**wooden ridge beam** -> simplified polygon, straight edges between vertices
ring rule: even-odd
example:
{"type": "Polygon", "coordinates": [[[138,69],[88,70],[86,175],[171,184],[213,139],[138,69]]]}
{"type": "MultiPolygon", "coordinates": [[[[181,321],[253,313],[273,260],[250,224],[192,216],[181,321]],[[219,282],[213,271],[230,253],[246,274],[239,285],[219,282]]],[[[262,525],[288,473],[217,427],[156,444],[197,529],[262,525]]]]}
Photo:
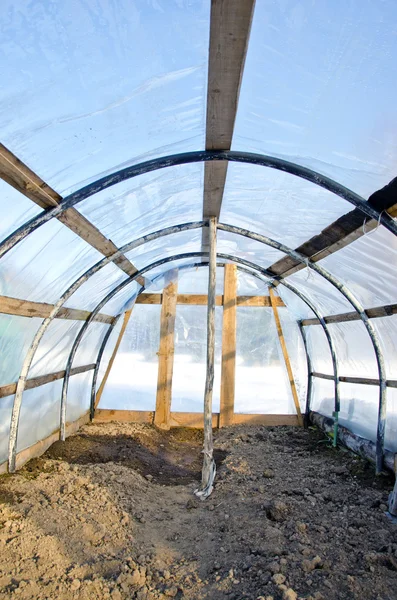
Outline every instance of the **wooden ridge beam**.
{"type": "MultiPolygon", "coordinates": [[[[33,318],[31,317],[47,318],[55,306],[51,304],[30,301],[4,296],[0,296],[0,313],[12,315],[33,318]]],[[[92,315],[90,311],[83,310],[65,307],[61,307],[55,318],[59,319],[78,320],[86,320],[92,315]]],[[[110,324],[114,322],[115,317],[106,314],[98,313],[93,320],[101,323],[110,324]]]]}
{"type": "MultiPolygon", "coordinates": [[[[397,304],[391,304],[364,310],[366,314],[369,318],[378,318],[391,316],[397,314],[397,304]]],[[[333,315],[325,316],[324,319],[327,324],[355,321],[361,321],[360,317],[357,312],[350,312],[333,315]]],[[[321,322],[316,318],[311,318],[309,319],[303,319],[300,323],[304,326],[318,325],[321,322]]]]}
{"type": "MultiPolygon", "coordinates": [[[[45,375],[39,376],[26,380],[25,389],[26,390],[34,388],[39,387],[48,383],[61,379],[65,376],[65,370],[45,375]]],[[[0,398],[15,394],[17,384],[16,382],[4,385],[0,387],[0,398]]],[[[75,375],[86,372],[95,368],[95,364],[91,364],[79,367],[72,368],[70,375],[75,375]]]]}
{"type": "MultiPolygon", "coordinates": [[[[270,296],[237,296],[236,299],[237,306],[246,307],[271,307],[270,296]]],[[[207,306],[207,294],[177,294],[177,304],[200,305],[207,306]]],[[[162,304],[162,294],[142,293],[136,299],[136,304],[162,304]]],[[[224,306],[224,295],[216,295],[216,306],[224,306]]],[[[276,297],[276,305],[279,307],[285,307],[285,305],[281,298],[276,297]]]]}
{"type": "MultiPolygon", "coordinates": [[[[363,236],[364,234],[373,230],[378,226],[378,222],[365,216],[359,209],[355,209],[342,216],[315,236],[300,246],[295,250],[316,262],[332,254],[363,236]]],[[[387,185],[370,196],[368,202],[371,206],[379,211],[386,211],[391,217],[397,217],[397,177],[387,185]]],[[[305,268],[306,265],[286,256],[269,267],[269,271],[278,276],[286,277],[305,268]]]]}
{"type": "MultiPolygon", "coordinates": [[[[2,144],[0,144],[0,177],[19,192],[23,194],[42,208],[47,209],[58,205],[63,198],[2,144]]],[[[118,251],[117,246],[103,235],[93,224],[74,208],[69,208],[56,218],[82,239],[106,257],[110,256],[118,251]]],[[[138,271],[134,266],[125,256],[121,256],[113,261],[117,266],[131,277],[138,271]]],[[[143,286],[145,279],[141,277],[136,280],[143,286]]]]}
{"type": "MultiPolygon", "coordinates": [[[[232,139],[244,66],[254,9],[255,0],[212,0],[211,7],[209,57],[207,103],[206,126],[206,150],[230,150],[232,139]]],[[[213,161],[205,163],[204,171],[204,186],[203,219],[213,216],[219,219],[228,165],[227,161],[213,161]]],[[[208,247],[208,228],[204,228],[202,233],[203,247],[208,247]]]]}
{"type": "MultiPolygon", "coordinates": [[[[339,376],[339,381],[347,383],[358,384],[370,385],[379,386],[379,379],[375,378],[352,377],[350,376],[339,376]]],[[[312,372],[311,374],[313,378],[314,377],[334,381],[334,377],[335,376],[316,372],[312,372]]],[[[397,388],[397,380],[393,380],[389,379],[391,380],[386,380],[386,387],[397,388]]]]}

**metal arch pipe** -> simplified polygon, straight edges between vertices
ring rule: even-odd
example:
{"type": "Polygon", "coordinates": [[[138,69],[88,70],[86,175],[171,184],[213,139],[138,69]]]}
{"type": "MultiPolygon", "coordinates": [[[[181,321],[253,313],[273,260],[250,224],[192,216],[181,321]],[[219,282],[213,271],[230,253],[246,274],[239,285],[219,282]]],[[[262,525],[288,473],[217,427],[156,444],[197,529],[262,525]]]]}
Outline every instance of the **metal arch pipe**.
{"type": "MultiPolygon", "coordinates": [[[[222,224],[218,224],[219,229],[243,236],[276,248],[303,263],[323,277],[339,291],[353,307],[360,317],[366,328],[372,343],[377,363],[379,376],[379,400],[377,434],[377,446],[376,471],[378,474],[382,471],[386,416],[387,389],[386,382],[386,369],[383,354],[379,340],[375,330],[363,307],[351,291],[327,270],[317,263],[311,261],[306,257],[300,253],[266,236],[248,231],[239,227],[222,224]]],[[[340,408],[335,406],[335,412],[338,413],[340,408]]],[[[334,419],[338,419],[338,414],[336,414],[334,419]]]]}
{"type": "Polygon", "coordinates": [[[111,334],[120,318],[121,314],[119,314],[114,320],[107,330],[104,337],[98,353],[97,359],[95,365],[92,382],[90,404],[90,420],[92,420],[94,416],[95,408],[96,384],[99,370],[102,359],[106,346],[111,334]]]}
{"type": "MultiPolygon", "coordinates": [[[[94,265],[78,278],[64,293],[55,305],[48,318],[44,320],[36,333],[35,337],[24,361],[18,383],[13,405],[10,428],[9,445],[9,469],[11,473],[15,470],[15,464],[17,440],[18,426],[23,393],[28,372],[32,363],[35,353],[44,334],[62,306],[75,291],[93,275],[123,253],[127,252],[145,243],[161,237],[182,231],[199,228],[208,225],[208,221],[198,221],[169,227],[146,235],[126,244],[122,247],[114,254],[103,259],[94,265]]],[[[331,352],[333,357],[335,378],[335,398],[338,398],[338,381],[336,359],[335,353],[331,352]]],[[[332,343],[325,327],[328,343],[332,343]]],[[[322,326],[326,324],[321,321],[321,317],[318,317],[322,326]]],[[[273,274],[267,275],[273,277],[273,274]]]]}
{"type": "MultiPolygon", "coordinates": [[[[136,277],[144,275],[147,272],[169,262],[196,257],[207,256],[206,252],[191,252],[172,256],[161,259],[145,267],[134,275],[131,279],[122,282],[107,294],[92,312],[89,318],[83,325],[76,337],[70,353],[65,371],[61,401],[60,439],[65,440],[65,421],[68,384],[74,357],[81,341],[89,325],[95,316],[111,298],[133,281],[136,277]]],[[[316,308],[300,291],[295,289],[292,285],[284,281],[279,282],[292,291],[309,306],[309,307],[319,320],[326,334],[328,342],[330,346],[331,355],[335,357],[336,372],[335,375],[335,383],[338,382],[338,377],[336,356],[332,340],[324,320],[316,308]]],[[[216,257],[242,265],[260,273],[274,281],[274,276],[269,274],[267,270],[251,262],[241,258],[226,254],[218,253],[216,257]]]]}
{"type": "Polygon", "coordinates": [[[302,323],[298,320],[297,322],[302,339],[305,351],[307,363],[308,379],[307,386],[306,403],[304,423],[305,428],[307,428],[309,423],[309,419],[311,403],[313,378],[312,373],[312,364],[307,342],[306,335],[302,323]]]}
{"type": "Polygon", "coordinates": [[[61,201],[56,207],[47,209],[18,228],[0,244],[0,258],[36,229],[53,218],[87,198],[112,186],[134,177],[160,169],[186,164],[209,161],[229,161],[256,165],[271,168],[282,171],[309,181],[339,196],[355,206],[367,216],[380,222],[391,232],[397,235],[397,225],[391,216],[386,213],[380,212],[369,205],[361,196],[330,178],[304,166],[272,156],[238,151],[204,150],[160,157],[127,167],[105,176],[72,193],[61,201]]]}

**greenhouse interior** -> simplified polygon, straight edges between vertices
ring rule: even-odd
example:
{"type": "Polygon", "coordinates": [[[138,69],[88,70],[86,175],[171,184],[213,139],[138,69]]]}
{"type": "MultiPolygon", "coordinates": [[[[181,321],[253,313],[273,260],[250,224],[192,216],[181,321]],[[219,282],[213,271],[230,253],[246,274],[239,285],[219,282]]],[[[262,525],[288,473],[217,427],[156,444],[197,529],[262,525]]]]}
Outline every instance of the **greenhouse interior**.
{"type": "Polygon", "coordinates": [[[161,598],[263,600],[395,599],[397,575],[397,147],[397,3],[393,0],[86,0],[4,0],[0,8],[2,66],[0,172],[2,210],[0,252],[0,545],[7,558],[0,570],[0,598],[161,598]],[[68,485],[87,492],[97,510],[84,507],[63,490],[68,485]],[[85,533],[86,521],[109,532],[94,541],[85,533]],[[264,527],[262,550],[242,549],[264,527]],[[200,538],[219,526],[224,528],[204,545],[200,538]],[[167,509],[176,530],[157,516],[167,509]],[[326,530],[325,520],[340,528],[336,534],[326,530]],[[184,516],[174,517],[183,498],[184,516]],[[349,548],[356,555],[348,569],[349,548]]]}

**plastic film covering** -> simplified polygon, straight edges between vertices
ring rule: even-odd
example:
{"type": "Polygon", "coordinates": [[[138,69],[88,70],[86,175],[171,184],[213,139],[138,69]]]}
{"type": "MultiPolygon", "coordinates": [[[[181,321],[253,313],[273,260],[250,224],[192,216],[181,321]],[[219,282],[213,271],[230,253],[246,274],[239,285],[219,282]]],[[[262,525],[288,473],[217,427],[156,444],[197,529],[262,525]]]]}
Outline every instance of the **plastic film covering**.
{"type": "Polygon", "coordinates": [[[113,329],[111,333],[103,353],[102,359],[99,367],[96,386],[96,392],[101,384],[106,371],[108,366],[120,333],[121,328],[123,324],[123,319],[124,315],[122,315],[113,329]]]}
{"type": "MultiPolygon", "coordinates": [[[[375,354],[372,343],[364,324],[360,321],[353,321],[327,325],[329,331],[333,339],[339,363],[339,372],[340,376],[353,376],[360,377],[378,378],[379,374],[375,354]]],[[[319,330],[322,326],[311,326],[306,328],[306,332],[313,329],[319,330]]]]}
{"type": "Polygon", "coordinates": [[[276,261],[285,256],[282,252],[251,239],[232,233],[219,230],[217,233],[217,252],[234,255],[251,261],[263,267],[268,267],[271,263],[276,261]]]}
{"type": "Polygon", "coordinates": [[[92,386],[93,370],[82,373],[70,377],[69,381],[67,401],[66,412],[66,421],[69,423],[75,421],[83,415],[87,413],[90,407],[91,393],[92,386]]]}
{"type": "Polygon", "coordinates": [[[60,402],[62,387],[62,380],[58,380],[24,392],[19,424],[17,451],[21,451],[26,448],[43,439],[59,429],[60,415],[60,402]]]}
{"type": "Polygon", "coordinates": [[[397,303],[397,237],[382,227],[368,233],[354,242],[322,260],[320,264],[345,283],[365,308],[370,308],[386,304],[397,303]]]}
{"type": "Polygon", "coordinates": [[[138,293],[142,288],[142,286],[134,281],[128,284],[111,299],[106,304],[101,310],[102,313],[113,315],[117,315],[124,311],[132,306],[138,293]]]}
{"type": "MultiPolygon", "coordinates": [[[[29,377],[34,377],[47,374],[65,369],[66,365],[72,346],[77,335],[83,325],[83,321],[54,320],[50,325],[42,339],[35,355],[33,363],[29,373],[29,377]]],[[[101,342],[106,332],[109,325],[97,322],[91,323],[77,351],[72,366],[84,366],[96,362],[97,356],[101,342]]]]}
{"type": "MultiPolygon", "coordinates": [[[[0,314],[0,351],[2,359],[0,363],[0,385],[4,385],[15,382],[18,380],[25,356],[42,321],[40,318],[29,318],[10,315],[0,314]]],[[[1,404],[3,399],[0,399],[1,404]]]]}
{"type": "Polygon", "coordinates": [[[8,456],[8,450],[9,436],[11,415],[14,397],[15,396],[9,396],[0,398],[0,464],[6,461],[8,456]]]}
{"type": "MultiPolygon", "coordinates": [[[[294,316],[288,308],[279,308],[278,312],[287,349],[296,386],[296,388],[302,412],[305,410],[307,383],[308,378],[306,354],[301,334],[298,325],[294,316]]],[[[281,353],[280,359],[284,365],[284,360],[281,353]]],[[[285,377],[289,378],[287,372],[285,377]]],[[[281,352],[281,345],[279,347],[281,352]]]]}
{"type": "Polygon", "coordinates": [[[118,246],[125,244],[145,234],[173,225],[202,219],[203,181],[204,167],[203,163],[194,163],[157,170],[126,181],[111,187],[87,199],[78,205],[79,211],[90,220],[109,238],[118,246]]]}
{"type": "MultiPolygon", "coordinates": [[[[197,267],[192,269],[184,269],[179,271],[178,276],[178,293],[183,294],[193,293],[200,294],[208,294],[208,281],[209,271],[208,267],[197,267]]],[[[216,272],[216,295],[223,295],[224,279],[224,267],[217,267],[216,272]]]]}
{"type": "Polygon", "coordinates": [[[318,233],[348,210],[346,201],[316,185],[290,174],[249,164],[245,165],[231,162],[228,166],[224,196],[222,202],[220,222],[234,224],[270,237],[293,248],[297,247],[318,233]]]}
{"type": "Polygon", "coordinates": [[[0,242],[4,239],[20,226],[30,219],[37,215],[42,209],[5,182],[0,178],[0,195],[2,210],[2,217],[0,223],[0,242]]]}
{"type": "Polygon", "coordinates": [[[6,0],[2,5],[1,52],[4,59],[0,120],[4,143],[46,181],[62,194],[84,181],[140,155],[153,151],[157,155],[170,153],[183,142],[183,149],[201,149],[204,145],[205,114],[204,110],[209,42],[209,2],[179,0],[132,3],[128,0],[119,0],[115,3],[101,1],[87,4],[70,0],[60,3],[42,3],[33,5],[25,0],[16,4],[11,0],[6,0]]]}
{"type": "MultiPolygon", "coordinates": [[[[65,303],[65,306],[75,308],[92,311],[107,294],[121,282],[128,278],[128,275],[125,273],[113,263],[109,263],[91,277],[79,287],[65,303]]],[[[108,314],[117,314],[109,311],[110,302],[107,307],[108,314]]],[[[130,293],[133,288],[134,284],[131,284],[130,293]]]]}
{"type": "Polygon", "coordinates": [[[233,149],[254,151],[278,155],[310,167],[335,179],[365,197],[388,182],[395,174],[397,144],[393,134],[397,75],[395,23],[397,19],[397,6],[394,0],[379,2],[366,2],[358,13],[359,5],[355,2],[320,2],[287,0],[283,2],[257,2],[254,16],[242,83],[233,141],[233,149]]]}
{"type": "Polygon", "coordinates": [[[1,294],[27,300],[51,303],[56,302],[69,285],[91,266],[104,257],[57,220],[53,219],[32,233],[3,257],[0,262],[0,284],[1,294]]]}
{"type": "Polygon", "coordinates": [[[154,410],[156,401],[159,341],[160,331],[160,305],[135,305],[111,370],[99,404],[99,408],[127,410],[154,410]]]}
{"type": "MultiPolygon", "coordinates": [[[[177,412],[203,412],[206,368],[207,328],[206,324],[207,306],[177,305],[175,328],[175,345],[171,410],[177,412]]],[[[215,307],[215,354],[213,400],[213,412],[219,412],[220,406],[220,385],[222,338],[222,307],[215,307]]]]}
{"type": "MultiPolygon", "coordinates": [[[[313,371],[329,375],[333,375],[334,374],[331,354],[327,339],[321,325],[317,326],[310,326],[305,328],[308,350],[311,358],[313,371]]],[[[334,388],[333,390],[333,398],[334,396],[334,388]]]]}
{"type": "Polygon", "coordinates": [[[322,316],[355,311],[349,301],[329,282],[323,277],[309,268],[306,268],[288,277],[288,282],[294,286],[311,301],[314,306],[321,312],[322,316]]]}
{"type": "Polygon", "coordinates": [[[387,377],[391,379],[397,379],[397,315],[393,315],[393,316],[381,318],[373,319],[372,323],[380,339],[385,360],[386,370],[387,377]]]}
{"type": "Polygon", "coordinates": [[[278,337],[273,315],[272,308],[265,308],[239,307],[237,311],[236,373],[235,404],[235,413],[291,414],[295,412],[292,399],[285,375],[283,365],[280,361],[278,346],[278,337]]]}

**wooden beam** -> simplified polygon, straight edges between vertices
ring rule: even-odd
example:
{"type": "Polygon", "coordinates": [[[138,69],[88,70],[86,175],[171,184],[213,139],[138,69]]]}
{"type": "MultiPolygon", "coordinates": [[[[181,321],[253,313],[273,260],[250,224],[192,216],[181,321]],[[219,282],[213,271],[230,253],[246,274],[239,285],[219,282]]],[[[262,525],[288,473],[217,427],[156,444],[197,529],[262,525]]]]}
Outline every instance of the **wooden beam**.
{"type": "MultiPolygon", "coordinates": [[[[206,150],[230,150],[238,104],[239,95],[250,31],[254,8],[255,0],[212,0],[211,5],[210,36],[207,99],[206,132],[206,150]]],[[[228,165],[227,161],[212,161],[205,163],[204,171],[204,190],[203,219],[213,216],[219,218],[228,165]]],[[[204,247],[208,245],[208,229],[204,227],[202,236],[204,247]]]]}
{"type": "Polygon", "coordinates": [[[233,425],[235,395],[235,378],[236,356],[236,342],[237,304],[236,300],[237,288],[237,269],[236,265],[230,264],[226,264],[224,268],[224,303],[222,333],[222,352],[221,375],[220,410],[220,427],[233,425]]]}
{"type": "MultiPolygon", "coordinates": [[[[300,246],[296,250],[316,262],[348,245],[361,237],[366,233],[373,230],[378,226],[378,222],[365,216],[360,210],[356,208],[338,219],[323,230],[320,234],[315,236],[300,246]]],[[[370,196],[368,203],[379,211],[387,211],[391,217],[397,217],[397,177],[387,185],[370,196]]],[[[269,269],[273,274],[285,277],[305,268],[307,266],[287,256],[272,265],[269,269]]]]}
{"type": "Polygon", "coordinates": [[[270,297],[271,301],[279,339],[287,371],[294,403],[296,408],[299,425],[303,426],[303,421],[299,402],[299,398],[297,393],[296,386],[288,353],[284,337],[276,303],[275,298],[275,294],[271,287],[269,289],[270,297]]]}
{"type": "MultiPolygon", "coordinates": [[[[28,448],[21,451],[16,455],[16,470],[20,470],[25,463],[34,458],[41,456],[51,445],[59,440],[59,430],[57,430],[42,440],[37,442],[28,448]]],[[[73,422],[66,424],[65,433],[66,437],[68,437],[76,432],[84,425],[89,422],[89,411],[73,422]]],[[[0,475],[8,472],[8,462],[0,463],[0,475]]]]}
{"type": "MultiPolygon", "coordinates": [[[[65,370],[45,375],[39,376],[26,380],[25,386],[25,390],[32,389],[63,378],[65,375],[65,370]]],[[[17,386],[17,382],[12,383],[4,385],[0,387],[0,398],[8,396],[15,394],[17,386]]],[[[95,364],[84,365],[86,366],[76,367],[71,369],[70,376],[75,375],[86,372],[95,368],[95,364]]]]}
{"type": "MultiPolygon", "coordinates": [[[[23,194],[42,208],[47,209],[57,206],[62,200],[61,196],[47,184],[35,173],[4,146],[0,143],[0,177],[19,192],[23,194]]],[[[74,208],[69,208],[56,218],[104,256],[110,256],[119,250],[115,244],[104,236],[93,224],[74,208]]],[[[137,271],[134,265],[123,255],[113,261],[116,265],[130,276],[134,275],[137,271]]],[[[145,279],[140,277],[136,280],[143,286],[145,279]]]]}
{"type": "Polygon", "coordinates": [[[162,301],[160,329],[160,337],[158,369],[158,375],[155,416],[154,423],[158,428],[166,430],[170,428],[170,416],[172,392],[172,384],[174,357],[174,336],[178,286],[177,275],[177,271],[174,270],[167,275],[168,283],[164,289],[162,301]]]}
{"type": "MultiPolygon", "coordinates": [[[[150,411],[116,410],[104,409],[98,409],[95,414],[94,423],[102,423],[114,421],[119,422],[146,423],[153,423],[154,416],[154,412],[150,411]]],[[[298,426],[298,420],[296,415],[249,414],[235,413],[234,421],[234,425],[239,425],[244,424],[251,425],[274,426],[298,426]]],[[[171,412],[170,417],[170,427],[185,427],[203,429],[204,421],[204,417],[203,413],[176,412],[171,412]]],[[[215,428],[219,426],[219,413],[212,413],[212,426],[215,428]]]]}
{"type": "MultiPolygon", "coordinates": [[[[35,302],[4,296],[0,296],[0,313],[5,314],[27,317],[31,317],[48,318],[55,305],[44,303],[35,302]]],[[[80,320],[87,320],[90,316],[92,312],[73,308],[62,307],[56,316],[57,319],[80,320]]],[[[106,314],[98,313],[93,320],[99,322],[107,324],[113,324],[115,317],[106,314]]]]}
{"type": "MultiPolygon", "coordinates": [[[[397,304],[393,304],[367,309],[366,308],[365,312],[369,318],[378,318],[391,316],[397,314],[397,304]]],[[[360,321],[361,319],[357,312],[351,312],[347,313],[343,313],[334,315],[325,316],[324,319],[327,324],[355,321],[360,321]]],[[[315,318],[305,319],[301,322],[303,326],[319,325],[320,324],[319,320],[315,318]]]]}
{"type": "Polygon", "coordinates": [[[104,376],[97,393],[95,401],[94,410],[98,406],[111,370],[118,350],[123,337],[127,327],[132,312],[132,308],[126,311],[124,317],[122,326],[112,354],[106,370],[104,376]]]}
{"type": "MultiPolygon", "coordinates": [[[[378,378],[369,378],[345,376],[339,376],[339,381],[342,382],[356,384],[373,385],[378,387],[380,383],[378,378]]],[[[335,376],[316,372],[310,373],[314,377],[334,381],[334,377],[335,376]]],[[[397,388],[397,380],[390,380],[392,379],[386,381],[386,387],[397,388]]]]}
{"type": "MultiPolygon", "coordinates": [[[[237,296],[236,298],[237,306],[248,307],[271,307],[270,296],[237,296]]],[[[206,294],[177,294],[177,304],[199,305],[206,306],[208,301],[206,294]]],[[[162,294],[141,293],[136,300],[136,304],[161,304],[162,300],[162,294]]],[[[223,306],[224,302],[224,298],[223,295],[216,295],[216,306],[223,306]]],[[[284,303],[280,297],[276,297],[276,302],[278,307],[285,307],[284,303]]]]}

